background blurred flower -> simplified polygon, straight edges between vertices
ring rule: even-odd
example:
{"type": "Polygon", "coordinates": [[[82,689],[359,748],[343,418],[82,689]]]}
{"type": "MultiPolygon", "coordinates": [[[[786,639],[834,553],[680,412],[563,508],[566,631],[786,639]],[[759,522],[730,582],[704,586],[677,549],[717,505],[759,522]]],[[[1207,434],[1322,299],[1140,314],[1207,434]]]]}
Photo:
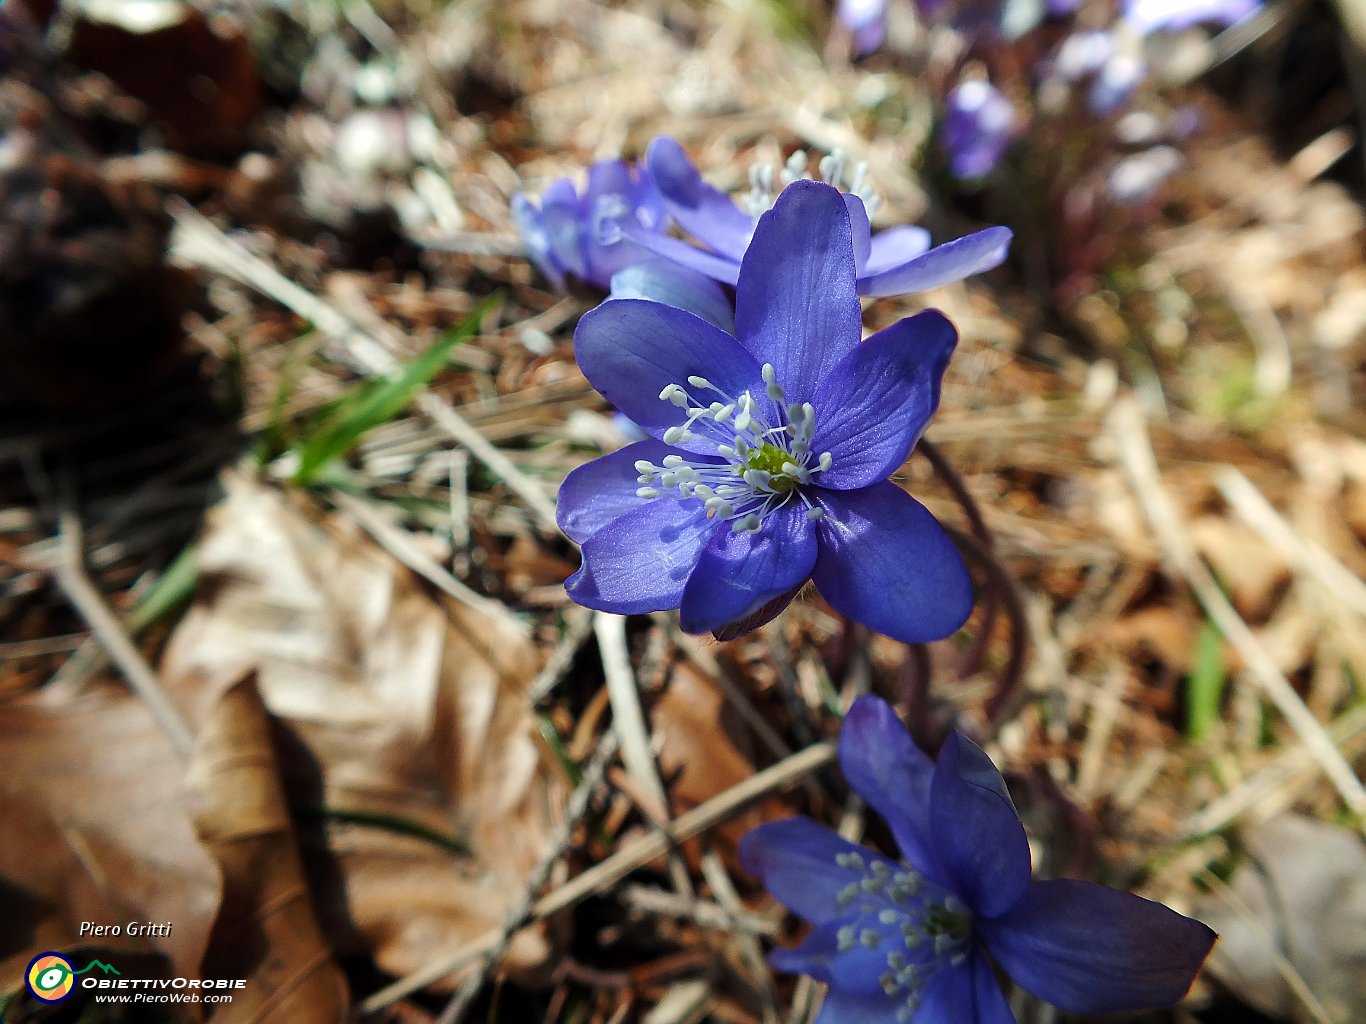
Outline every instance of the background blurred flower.
{"type": "Polygon", "coordinates": [[[898,862],[851,843],[807,818],[792,818],[758,826],[741,841],[741,860],[780,901],[815,927],[797,948],[776,951],[771,958],[777,968],[807,973],[831,986],[817,1024],[1005,1024],[1014,1020],[993,974],[992,960],[1031,993],[1074,1014],[1100,1014],[1171,1005],[1183,997],[1216,939],[1211,929],[1158,903],[1089,882],[1072,880],[1031,881],[1029,844],[1000,774],[983,751],[958,732],[950,733],[935,763],[915,745],[888,704],[867,695],[850,707],[840,738],[840,762],[849,785],[887,821],[905,860],[898,862]]]}
{"type": "MultiPolygon", "coordinates": [[[[663,257],[733,286],[739,280],[740,266],[760,215],[773,204],[774,169],[757,167],[751,176],[751,191],[746,198],[746,210],[741,210],[726,194],[707,184],[677,142],[665,136],[652,141],[645,157],[669,216],[706,248],[701,248],[661,234],[634,229],[628,232],[635,242],[663,257]]],[[[915,226],[899,226],[872,235],[868,211],[878,203],[867,181],[867,167],[860,163],[852,168],[845,197],[852,232],[858,294],[884,296],[921,292],[991,269],[1004,261],[1012,235],[1005,227],[992,227],[931,248],[928,232],[915,226]]],[[[818,169],[824,181],[838,188],[844,181],[845,160],[834,152],[820,161],[818,169]]],[[[796,153],[776,176],[780,182],[799,180],[806,172],[806,154],[796,153]]]]}
{"type": "Polygon", "coordinates": [[[1123,20],[1138,32],[1145,35],[1155,31],[1177,31],[1203,24],[1217,25],[1227,27],[1249,18],[1261,9],[1261,0],[1126,0],[1123,6],[1123,20]]]}
{"type": "Polygon", "coordinates": [[[589,169],[585,191],[581,195],[568,177],[555,180],[543,193],[539,206],[521,192],[512,197],[512,216],[532,259],[558,289],[563,287],[568,275],[607,291],[613,273],[648,258],[648,253],[623,235],[626,226],[647,233],[661,232],[668,226],[658,191],[643,165],[634,167],[622,159],[595,162],[589,169]]]}
{"type": "Polygon", "coordinates": [[[1014,137],[1015,111],[1005,96],[988,82],[981,80],[971,80],[960,84],[951,91],[945,102],[945,118],[941,133],[941,141],[949,156],[951,172],[960,179],[983,177],[995,167],[1014,137]]]}
{"type": "Polygon", "coordinates": [[[838,19],[853,35],[855,49],[859,55],[866,55],[879,47],[885,38],[887,0],[839,0],[836,15],[838,19]]]}
{"type": "Polygon", "coordinates": [[[734,337],[690,312],[643,299],[611,299],[583,316],[575,336],[576,356],[588,381],[651,437],[574,470],[560,489],[557,519],[566,534],[583,545],[583,567],[565,583],[572,599],[591,608],[624,614],[679,608],[683,629],[731,638],[775,616],[810,578],[836,611],[908,643],[940,638],[961,627],[972,607],[972,586],[958,550],[927,510],[886,478],[900,467],[938,405],[941,379],[957,337],[951,323],[933,310],[900,321],[863,342],[848,209],[836,189],[803,180],[788,187],[761,220],[743,263],[737,288],[734,337]]]}

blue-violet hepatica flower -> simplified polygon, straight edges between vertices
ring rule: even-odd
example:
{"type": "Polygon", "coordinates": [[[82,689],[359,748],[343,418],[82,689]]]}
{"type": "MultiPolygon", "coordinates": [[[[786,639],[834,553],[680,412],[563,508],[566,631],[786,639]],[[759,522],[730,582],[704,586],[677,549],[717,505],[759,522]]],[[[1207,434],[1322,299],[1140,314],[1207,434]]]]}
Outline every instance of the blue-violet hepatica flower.
{"type": "Polygon", "coordinates": [[[651,436],[569,473],[558,495],[558,524],[582,546],[583,566],[565,585],[572,599],[590,608],[627,615],[678,607],[683,629],[729,637],[749,631],[776,615],[810,578],[837,612],[908,643],[943,638],[963,624],[973,605],[970,578],[955,546],[927,510],[887,478],[901,466],[938,405],[941,379],[957,338],[951,323],[935,310],[907,317],[863,342],[849,210],[837,189],[805,179],[790,185],[760,219],[738,275],[733,335],[691,312],[644,299],[610,299],[583,316],[575,334],[576,358],[590,383],[651,436]]]}
{"type": "Polygon", "coordinates": [[[1027,838],[999,772],[981,749],[957,732],[949,734],[935,762],[915,745],[887,703],[867,695],[854,703],[845,720],[838,747],[842,770],[853,789],[886,820],[903,856],[900,862],[848,842],[807,818],[788,818],[752,829],[741,841],[740,858],[780,902],[815,926],[800,946],[772,953],[774,967],[809,974],[830,986],[817,1024],[1014,1024],[993,972],[992,961],[1025,989],[1072,1014],[1102,1014],[1170,1005],[1182,999],[1216,938],[1208,926],[1133,894],[1080,880],[1031,881],[1027,838]]]}
{"type": "Polygon", "coordinates": [[[648,235],[665,231],[668,222],[658,191],[647,170],[621,159],[597,161],[589,168],[586,187],[581,195],[568,177],[555,180],[543,193],[539,205],[520,192],[511,201],[513,219],[532,259],[557,288],[563,288],[568,275],[606,291],[615,273],[652,257],[623,234],[627,229],[648,235]]]}
{"type": "MultiPolygon", "coordinates": [[[[675,223],[701,243],[699,247],[661,233],[628,226],[627,235],[645,249],[732,286],[739,280],[742,259],[754,235],[759,218],[774,204],[774,187],[805,179],[807,155],[797,151],[777,173],[771,166],[752,167],[750,189],[742,210],[726,194],[706,183],[677,142],[663,135],[650,142],[645,161],[661,193],[665,210],[675,223]]],[[[879,201],[869,186],[865,164],[852,167],[845,196],[852,233],[857,289],[859,295],[891,296],[928,290],[993,268],[1005,260],[1012,234],[1006,227],[992,227],[931,248],[929,233],[916,226],[897,226],[872,235],[869,220],[879,201]]],[[[821,160],[817,168],[824,182],[839,187],[845,179],[845,159],[834,152],[821,160]]]]}

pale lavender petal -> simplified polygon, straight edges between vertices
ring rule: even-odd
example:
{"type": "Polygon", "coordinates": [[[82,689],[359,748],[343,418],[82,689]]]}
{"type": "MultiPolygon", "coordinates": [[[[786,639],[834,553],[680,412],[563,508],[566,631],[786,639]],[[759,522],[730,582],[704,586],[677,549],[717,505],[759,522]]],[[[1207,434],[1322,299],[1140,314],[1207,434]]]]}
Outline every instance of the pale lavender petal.
{"type": "MultiPolygon", "coordinates": [[[[763,395],[763,385],[758,364],[732,337],[696,315],[659,303],[636,299],[609,299],[583,316],[575,333],[575,355],[587,380],[615,406],[653,437],[661,438],[669,427],[684,423],[687,411],[658,397],[667,384],[686,386],[689,375],[703,376],[733,397],[746,390],[763,395]]],[[[717,435],[699,435],[677,441],[677,448],[710,455],[715,453],[717,435]]],[[[713,395],[698,395],[710,401],[713,395]]]]}
{"type": "Polygon", "coordinates": [[[677,449],[652,439],[634,443],[579,467],[568,474],[559,490],[556,506],[557,523],[562,531],[575,542],[582,543],[613,520],[642,506],[648,499],[638,497],[635,492],[640,486],[634,464],[638,459],[657,463],[677,449]]]}
{"type": "Polygon", "coordinates": [[[814,526],[800,502],[790,501],[788,506],[766,515],[759,531],[734,532],[728,523],[722,523],[712,536],[686,586],[680,607],[680,625],[687,633],[706,633],[747,617],[779,595],[792,591],[809,577],[816,559],[817,545],[814,526]]]}
{"type": "Polygon", "coordinates": [[[819,552],[813,578],[819,590],[836,611],[904,643],[942,639],[962,626],[972,609],[972,584],[961,555],[937,521],[921,504],[892,483],[884,482],[854,491],[812,490],[813,496],[827,513],[818,525],[819,552]]]}
{"type": "Polygon", "coordinates": [[[843,198],[849,215],[855,267],[864,267],[869,258],[871,250],[871,229],[865,204],[861,198],[849,193],[843,193],[843,198]]]}
{"type": "Polygon", "coordinates": [[[628,197],[634,192],[635,180],[628,163],[621,158],[595,161],[589,168],[583,198],[585,212],[591,212],[598,198],[615,196],[628,197]]]}
{"type": "Polygon", "coordinates": [[[931,237],[928,231],[918,226],[902,225],[883,230],[872,236],[869,255],[864,263],[860,265],[859,273],[861,278],[871,277],[899,266],[924,253],[930,248],[931,237]]]}
{"type": "Polygon", "coordinates": [[[1165,1007],[1182,1000],[1217,937],[1206,925],[1130,893],[1079,880],[1033,882],[1019,901],[1005,915],[978,925],[991,954],[1016,982],[1039,997],[1069,1012],[1089,1015],[1165,1007]]]}
{"type": "Polygon", "coordinates": [[[941,381],[958,337],[953,325],[939,311],[929,310],[891,325],[860,345],[833,369],[811,399],[817,414],[813,451],[832,454],[832,467],[818,476],[819,486],[842,490],[856,489],[887,479],[903,462],[927,426],[939,402],[941,381]]]}
{"type": "Polygon", "coordinates": [[[1029,884],[1031,861],[1026,835],[998,769],[978,746],[958,732],[951,732],[940,751],[931,787],[930,822],[936,851],[959,896],[967,902],[976,917],[994,918],[1014,905],[1029,884]]]}
{"type": "Polygon", "coordinates": [[[524,194],[518,193],[513,196],[510,206],[513,220],[527,249],[528,256],[557,289],[563,288],[565,268],[552,248],[548,232],[543,224],[539,207],[524,194]]]}
{"type": "Polygon", "coordinates": [[[898,267],[860,279],[859,293],[872,296],[886,296],[921,292],[966,278],[998,266],[1006,258],[1013,233],[1007,228],[998,226],[986,229],[940,245],[898,267]]]}
{"type": "Polygon", "coordinates": [[[731,335],[734,330],[734,315],[731,301],[720,284],[710,277],[678,264],[652,256],[615,273],[610,280],[610,297],[645,299],[689,311],[731,335]]]}
{"type": "Polygon", "coordinates": [[[719,282],[733,286],[737,283],[740,271],[739,259],[733,259],[706,251],[694,245],[669,236],[652,232],[640,227],[623,225],[624,236],[643,249],[666,260],[699,272],[719,282]]]}
{"type": "Polygon", "coordinates": [[[565,272],[582,277],[585,271],[586,259],[583,242],[583,229],[584,207],[572,181],[561,177],[550,184],[541,197],[540,220],[554,259],[565,272]]]}
{"type": "Polygon", "coordinates": [[[677,608],[688,578],[716,524],[707,518],[701,502],[661,497],[616,518],[597,530],[582,546],[583,565],[564,585],[572,600],[592,609],[626,615],[677,608]]]}
{"type": "Polygon", "coordinates": [[[855,287],[855,272],[848,212],[840,193],[829,184],[800,179],[787,186],[758,225],[743,262],[737,287],[736,318],[738,339],[760,363],[772,363],[789,402],[807,402],[826,375],[861,339],[861,309],[855,287]]]}
{"type": "Polygon", "coordinates": [[[892,708],[878,697],[866,695],[853,702],[844,720],[839,741],[839,753],[841,768],[847,782],[864,801],[886,820],[907,863],[923,875],[942,885],[946,877],[937,862],[929,831],[929,802],[934,763],[913,741],[892,708]]]}
{"type": "Polygon", "coordinates": [[[748,245],[755,224],[728,196],[706,183],[679,144],[667,135],[652,140],[647,150],[646,163],[664,201],[666,209],[680,227],[712,249],[738,264],[748,245]]]}

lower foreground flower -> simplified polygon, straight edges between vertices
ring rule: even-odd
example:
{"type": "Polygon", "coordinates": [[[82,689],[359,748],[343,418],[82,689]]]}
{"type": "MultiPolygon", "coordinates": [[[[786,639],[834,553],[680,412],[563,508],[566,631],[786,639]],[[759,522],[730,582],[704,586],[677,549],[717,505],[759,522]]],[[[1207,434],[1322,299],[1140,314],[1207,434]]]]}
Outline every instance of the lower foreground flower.
{"type": "Polygon", "coordinates": [[[1182,999],[1217,937],[1208,927],[1155,902],[1093,883],[1074,880],[1031,881],[1029,844],[1000,774],[983,751],[959,733],[950,733],[935,763],[917,747],[887,703],[866,695],[850,708],[840,739],[839,758],[848,783],[888,824],[904,858],[898,862],[847,841],[806,818],[792,818],[759,826],[744,837],[740,850],[743,863],[789,909],[815,926],[801,946],[771,955],[775,968],[806,973],[830,986],[817,1024],[1013,1024],[1014,1018],[994,977],[993,962],[1030,993],[1074,1014],[1102,1014],[1168,1006],[1182,999]]]}
{"type": "Polygon", "coordinates": [[[896,639],[917,642],[941,638],[960,628],[972,608],[971,582],[957,549],[928,511],[887,478],[901,466],[938,405],[941,380],[957,335],[943,315],[932,311],[900,321],[863,342],[850,215],[837,189],[805,179],[789,186],[759,222],[738,277],[733,335],[691,312],[643,299],[610,299],[583,317],[575,335],[576,358],[590,383],[650,436],[570,473],[559,492],[558,522],[568,536],[582,544],[583,566],[565,585],[571,597],[584,606],[625,615],[678,607],[683,629],[728,638],[751,630],[779,613],[810,578],[834,609],[896,639]]]}

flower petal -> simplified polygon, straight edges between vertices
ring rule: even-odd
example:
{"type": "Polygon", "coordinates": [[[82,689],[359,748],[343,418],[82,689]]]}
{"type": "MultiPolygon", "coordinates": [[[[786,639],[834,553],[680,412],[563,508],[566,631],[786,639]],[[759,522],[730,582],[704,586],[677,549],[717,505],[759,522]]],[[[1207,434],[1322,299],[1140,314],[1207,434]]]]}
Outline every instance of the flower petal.
{"type": "Polygon", "coordinates": [[[863,201],[859,196],[848,193],[841,193],[850,217],[851,238],[856,268],[864,266],[871,252],[871,230],[868,215],[863,201]]]}
{"type": "Polygon", "coordinates": [[[528,256],[557,289],[564,288],[564,268],[551,247],[549,235],[542,221],[539,207],[524,194],[519,192],[513,196],[510,205],[513,220],[526,247],[528,256]]]}
{"type": "Polygon", "coordinates": [[[748,245],[754,229],[754,222],[724,193],[707,184],[679,144],[667,135],[653,139],[647,150],[646,163],[658,187],[670,215],[683,229],[703,243],[738,264],[748,245]]]}
{"type": "Polygon", "coordinates": [[[664,496],[618,517],[601,527],[582,545],[583,566],[564,583],[571,599],[589,608],[620,614],[636,614],[679,607],[686,582],[716,524],[707,519],[701,501],[680,501],[664,496]]]}
{"type": "Polygon", "coordinates": [[[905,642],[925,642],[945,637],[964,624],[972,608],[972,584],[961,556],[945,532],[923,506],[892,483],[884,482],[854,491],[812,490],[812,494],[827,514],[818,524],[819,555],[812,576],[821,594],[837,611],[882,633],[905,642]]]}
{"type": "Polygon", "coordinates": [[[931,236],[928,231],[918,226],[902,225],[883,230],[872,236],[868,258],[860,267],[859,274],[861,278],[866,278],[901,265],[925,253],[930,247],[931,236]]]}
{"type": "Polygon", "coordinates": [[[939,754],[931,786],[930,823],[936,851],[958,894],[967,901],[976,918],[991,918],[1005,912],[1019,899],[1030,882],[1031,858],[1026,835],[999,771],[981,748],[956,731],[949,733],[939,754]]]}
{"type": "Polygon", "coordinates": [[[636,461],[645,460],[657,463],[677,449],[652,439],[630,444],[612,453],[585,464],[570,472],[560,487],[556,504],[557,525],[569,538],[581,544],[613,520],[638,508],[650,500],[636,496],[638,471],[633,467],[636,461]]]}
{"type": "Polygon", "coordinates": [[[778,383],[786,390],[788,402],[807,402],[833,367],[859,344],[862,335],[861,309],[855,288],[855,271],[848,211],[838,191],[829,185],[804,179],[788,184],[769,211],[762,215],[742,264],[736,295],[737,338],[760,363],[773,363],[778,383]]]}
{"type": "Polygon", "coordinates": [[[863,277],[859,281],[859,294],[873,296],[886,296],[920,292],[959,280],[996,267],[1005,259],[1013,234],[1008,228],[998,226],[986,229],[940,245],[896,267],[863,277]]]}
{"type": "Polygon", "coordinates": [[[835,859],[842,854],[857,854],[865,865],[879,860],[893,873],[899,869],[896,863],[865,848],[851,843],[832,831],[805,817],[792,817],[762,824],[746,832],[739,845],[740,862],[748,872],[760,879],[771,894],[792,912],[808,921],[821,921],[849,914],[850,907],[839,902],[838,895],[845,887],[862,879],[865,873],[840,866],[835,859]]]}
{"type": "Polygon", "coordinates": [[[617,272],[611,278],[610,297],[644,299],[661,303],[691,312],[727,333],[734,332],[734,315],[730,300],[720,285],[709,276],[667,260],[652,256],[617,272]]]}
{"type": "Polygon", "coordinates": [[[648,230],[641,226],[623,222],[621,226],[625,238],[634,243],[640,248],[670,262],[699,272],[721,283],[735,286],[741,269],[739,260],[705,251],[697,246],[673,237],[648,230]]]}
{"type": "Polygon", "coordinates": [[[711,631],[748,616],[778,596],[792,590],[808,579],[816,559],[817,545],[814,526],[802,505],[793,502],[765,517],[759,532],[736,532],[725,522],[715,530],[686,586],[680,608],[680,625],[686,633],[701,633],[711,631]]]}
{"type": "MultiPolygon", "coordinates": [[[[765,392],[758,364],[732,337],[693,313],[641,299],[609,299],[582,316],[575,334],[575,355],[586,378],[605,398],[652,436],[661,437],[668,427],[685,422],[686,410],[658,397],[668,383],[686,386],[689,375],[703,376],[733,397],[748,389],[760,396],[765,392]]],[[[716,442],[700,435],[678,441],[676,448],[708,454],[715,453],[716,442]]]]}
{"type": "Polygon", "coordinates": [[[586,263],[583,235],[584,206],[570,178],[559,178],[547,187],[541,198],[540,223],[546,234],[552,257],[564,271],[579,277],[584,276],[586,263]]]}
{"type": "Polygon", "coordinates": [[[968,961],[958,966],[943,966],[931,979],[923,991],[919,1010],[912,1019],[912,1024],[958,1024],[1015,1024],[1015,1019],[985,957],[975,951],[968,955],[968,961]]]}
{"type": "Polygon", "coordinates": [[[820,474],[818,485],[839,490],[857,489],[886,479],[901,466],[939,404],[941,380],[957,341],[957,331],[939,311],[931,310],[901,320],[876,334],[844,358],[821,384],[811,400],[818,416],[812,450],[832,453],[833,467],[820,474]]]}
{"type": "MultiPolygon", "coordinates": [[[[857,915],[848,915],[818,923],[798,946],[787,949],[776,949],[769,955],[769,962],[779,970],[807,974],[845,993],[864,997],[880,995],[886,1000],[879,979],[888,972],[888,943],[878,929],[866,927],[868,920],[857,915]],[[839,935],[842,930],[852,928],[857,935],[866,931],[877,935],[877,944],[870,946],[857,941],[840,949],[839,935]]],[[[895,946],[901,947],[900,935],[895,937],[895,946]]],[[[895,1004],[888,999],[884,1005],[892,1008],[895,1004]]]]}
{"type": "Polygon", "coordinates": [[[905,859],[910,866],[940,885],[944,883],[943,869],[938,865],[929,832],[929,802],[934,763],[914,742],[892,708],[880,698],[866,694],[856,700],[846,714],[839,738],[839,759],[845,779],[858,795],[887,822],[905,859]]]}
{"type": "Polygon", "coordinates": [[[1032,883],[1017,904],[999,918],[978,924],[991,954],[1016,982],[1037,996],[1069,1012],[1088,1015],[1164,1007],[1178,1002],[1186,993],[1217,937],[1211,929],[1158,903],[1093,883],[1075,880],[1056,880],[1032,883]]]}
{"type": "Polygon", "coordinates": [[[895,1004],[882,993],[872,996],[859,996],[829,989],[814,1024],[888,1024],[889,1019],[894,1019],[895,1004]]]}

